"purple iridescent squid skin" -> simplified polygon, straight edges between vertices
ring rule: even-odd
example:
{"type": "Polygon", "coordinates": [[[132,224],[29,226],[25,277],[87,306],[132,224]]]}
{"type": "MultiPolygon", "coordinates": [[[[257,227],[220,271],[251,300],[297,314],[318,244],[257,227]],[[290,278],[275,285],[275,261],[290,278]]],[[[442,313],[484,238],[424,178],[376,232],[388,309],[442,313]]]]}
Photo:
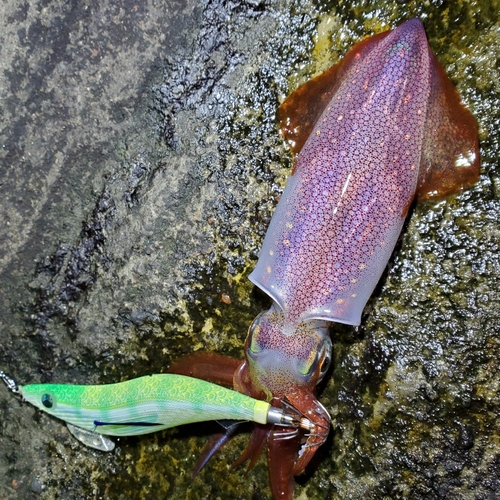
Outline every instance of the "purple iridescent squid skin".
{"type": "MultiPolygon", "coordinates": [[[[298,156],[294,174],[290,177],[269,226],[257,265],[250,277],[251,281],[271,296],[285,315],[287,327],[292,330],[297,322],[318,319],[355,325],[360,325],[362,311],[384,270],[400,234],[406,215],[415,195],[420,175],[425,174],[420,167],[426,134],[434,134],[428,122],[432,105],[433,60],[422,24],[416,19],[404,24],[381,40],[369,39],[353,58],[354,62],[318,120],[298,156]]],[[[460,157],[469,158],[469,167],[479,157],[473,142],[459,147],[450,160],[452,167],[460,157]]]]}
{"type": "Polygon", "coordinates": [[[177,362],[172,370],[223,383],[231,379],[236,390],[279,404],[286,400],[307,416],[316,427],[308,434],[295,433],[282,440],[285,430],[267,426],[257,427],[247,448],[238,463],[248,458],[253,465],[263,447],[267,445],[271,487],[275,498],[292,499],[294,489],[293,476],[302,472],[328,434],[330,417],[314,395],[315,387],[327,370],[331,355],[331,342],[327,331],[330,321],[359,326],[363,310],[382,274],[394,249],[410,207],[415,199],[433,199],[457,192],[478,180],[479,156],[477,125],[470,112],[461,105],[459,95],[430,50],[421,20],[413,19],[388,32],[373,36],[355,45],[343,59],[329,70],[296,90],[281,106],[278,112],[282,134],[299,156],[269,226],[255,270],[249,279],[273,299],[271,309],[259,315],[250,328],[245,346],[245,359],[242,363],[225,361],[213,354],[199,355],[177,362]]]}

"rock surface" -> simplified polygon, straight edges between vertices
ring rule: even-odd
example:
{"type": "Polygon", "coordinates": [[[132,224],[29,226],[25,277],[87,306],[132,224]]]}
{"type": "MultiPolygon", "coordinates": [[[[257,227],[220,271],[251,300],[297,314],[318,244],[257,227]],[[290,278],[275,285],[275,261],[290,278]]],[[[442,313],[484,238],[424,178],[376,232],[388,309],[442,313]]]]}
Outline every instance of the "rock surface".
{"type": "MultiPolygon", "coordinates": [[[[498,157],[500,130],[500,39],[498,2],[435,2],[431,5],[382,1],[368,9],[363,2],[325,3],[237,1],[102,2],[7,2],[0,7],[1,94],[0,207],[0,368],[19,382],[106,383],[162,371],[181,354],[207,348],[240,358],[247,327],[267,301],[245,280],[257,259],[262,239],[293,160],[277,134],[275,114],[279,102],[298,85],[333,64],[355,41],[417,15],[423,19],[431,45],[479,123],[482,143],[482,176],[476,187],[450,200],[415,208],[385,276],[369,304],[361,328],[332,327],[335,359],[321,399],[333,418],[333,432],[307,476],[299,479],[295,497],[318,499],[401,498],[493,499],[500,497],[500,308],[499,297],[500,186],[498,157]]],[[[196,426],[120,441],[112,454],[103,454],[76,443],[63,424],[22,403],[0,384],[0,499],[105,498],[233,499],[270,498],[264,459],[246,476],[241,468],[228,474],[227,467],[243,449],[247,438],[242,434],[214,458],[193,483],[189,474],[210,432],[218,426],[196,426]]]]}

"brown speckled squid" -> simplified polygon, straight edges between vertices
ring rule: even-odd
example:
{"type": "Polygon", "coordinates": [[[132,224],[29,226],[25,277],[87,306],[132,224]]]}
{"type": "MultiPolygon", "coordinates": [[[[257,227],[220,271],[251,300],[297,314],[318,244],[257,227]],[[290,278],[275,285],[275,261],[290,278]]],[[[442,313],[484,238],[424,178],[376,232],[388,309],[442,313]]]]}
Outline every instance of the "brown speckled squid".
{"type": "MultiPolygon", "coordinates": [[[[251,466],[267,445],[271,488],[275,499],[292,499],[294,489],[294,476],[301,473],[328,436],[330,417],[315,396],[315,387],[328,370],[332,347],[328,332],[329,321],[358,326],[365,305],[381,276],[397,241],[413,200],[441,197],[471,185],[477,180],[479,168],[477,125],[470,112],[461,105],[459,95],[430,50],[422,23],[414,18],[394,30],[373,36],[357,44],[337,65],[298,89],[281,105],[278,114],[282,133],[298,155],[294,169],[271,221],[256,268],[249,279],[273,299],[272,307],[258,316],[250,327],[245,346],[245,360],[241,362],[210,353],[191,356],[175,363],[172,371],[231,385],[239,391],[278,405],[289,403],[304,414],[314,425],[308,430],[287,429],[269,425],[257,425],[247,448],[237,463],[249,459],[251,466]]],[[[226,439],[222,438],[206,453],[200,467],[226,439]]]]}

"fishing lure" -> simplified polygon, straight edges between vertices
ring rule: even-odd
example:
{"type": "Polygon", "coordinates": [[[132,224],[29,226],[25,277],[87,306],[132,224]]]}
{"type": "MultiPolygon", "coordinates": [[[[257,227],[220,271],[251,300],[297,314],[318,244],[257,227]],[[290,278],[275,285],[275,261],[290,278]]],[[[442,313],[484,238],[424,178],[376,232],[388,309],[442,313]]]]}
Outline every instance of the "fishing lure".
{"type": "Polygon", "coordinates": [[[357,44],[337,65],[298,89],[279,107],[278,115],[282,134],[299,156],[269,226],[255,270],[249,279],[272,298],[271,309],[260,314],[250,327],[245,346],[245,360],[241,362],[212,354],[198,354],[177,361],[170,370],[222,383],[231,380],[237,390],[256,398],[279,402],[286,399],[312,422],[312,430],[297,433],[286,441],[280,438],[272,426],[258,426],[238,463],[248,459],[253,464],[267,442],[271,487],[275,498],[292,499],[294,487],[293,476],[301,473],[328,436],[330,416],[314,395],[315,387],[329,368],[332,346],[328,333],[329,322],[358,325],[365,305],[386,267],[413,201],[442,197],[474,184],[478,177],[479,157],[477,125],[471,113],[462,106],[458,93],[431,51],[421,21],[413,18],[393,30],[373,36],[357,44]]]}
{"type": "Polygon", "coordinates": [[[77,428],[69,429],[88,445],[102,449],[101,442],[94,443],[92,434],[79,433],[78,428],[95,433],[116,436],[128,436],[145,434],[185,424],[211,420],[229,420],[251,421],[261,424],[275,424],[296,429],[299,427],[310,428],[310,422],[287,404],[284,408],[276,408],[264,401],[259,401],[237,392],[202,380],[175,374],[155,374],[113,384],[99,385],[37,384],[16,387],[15,383],[1,371],[0,376],[13,392],[19,392],[29,403],[77,428]]]}

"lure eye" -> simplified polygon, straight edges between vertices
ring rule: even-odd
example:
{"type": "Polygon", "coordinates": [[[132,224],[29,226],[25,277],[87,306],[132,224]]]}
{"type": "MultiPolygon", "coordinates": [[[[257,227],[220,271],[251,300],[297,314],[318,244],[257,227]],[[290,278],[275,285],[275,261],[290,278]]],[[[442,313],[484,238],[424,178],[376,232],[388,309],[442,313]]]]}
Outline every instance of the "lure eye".
{"type": "Polygon", "coordinates": [[[52,396],[49,394],[44,394],[41,399],[42,404],[47,408],[52,408],[54,403],[53,400],[52,396]]]}

